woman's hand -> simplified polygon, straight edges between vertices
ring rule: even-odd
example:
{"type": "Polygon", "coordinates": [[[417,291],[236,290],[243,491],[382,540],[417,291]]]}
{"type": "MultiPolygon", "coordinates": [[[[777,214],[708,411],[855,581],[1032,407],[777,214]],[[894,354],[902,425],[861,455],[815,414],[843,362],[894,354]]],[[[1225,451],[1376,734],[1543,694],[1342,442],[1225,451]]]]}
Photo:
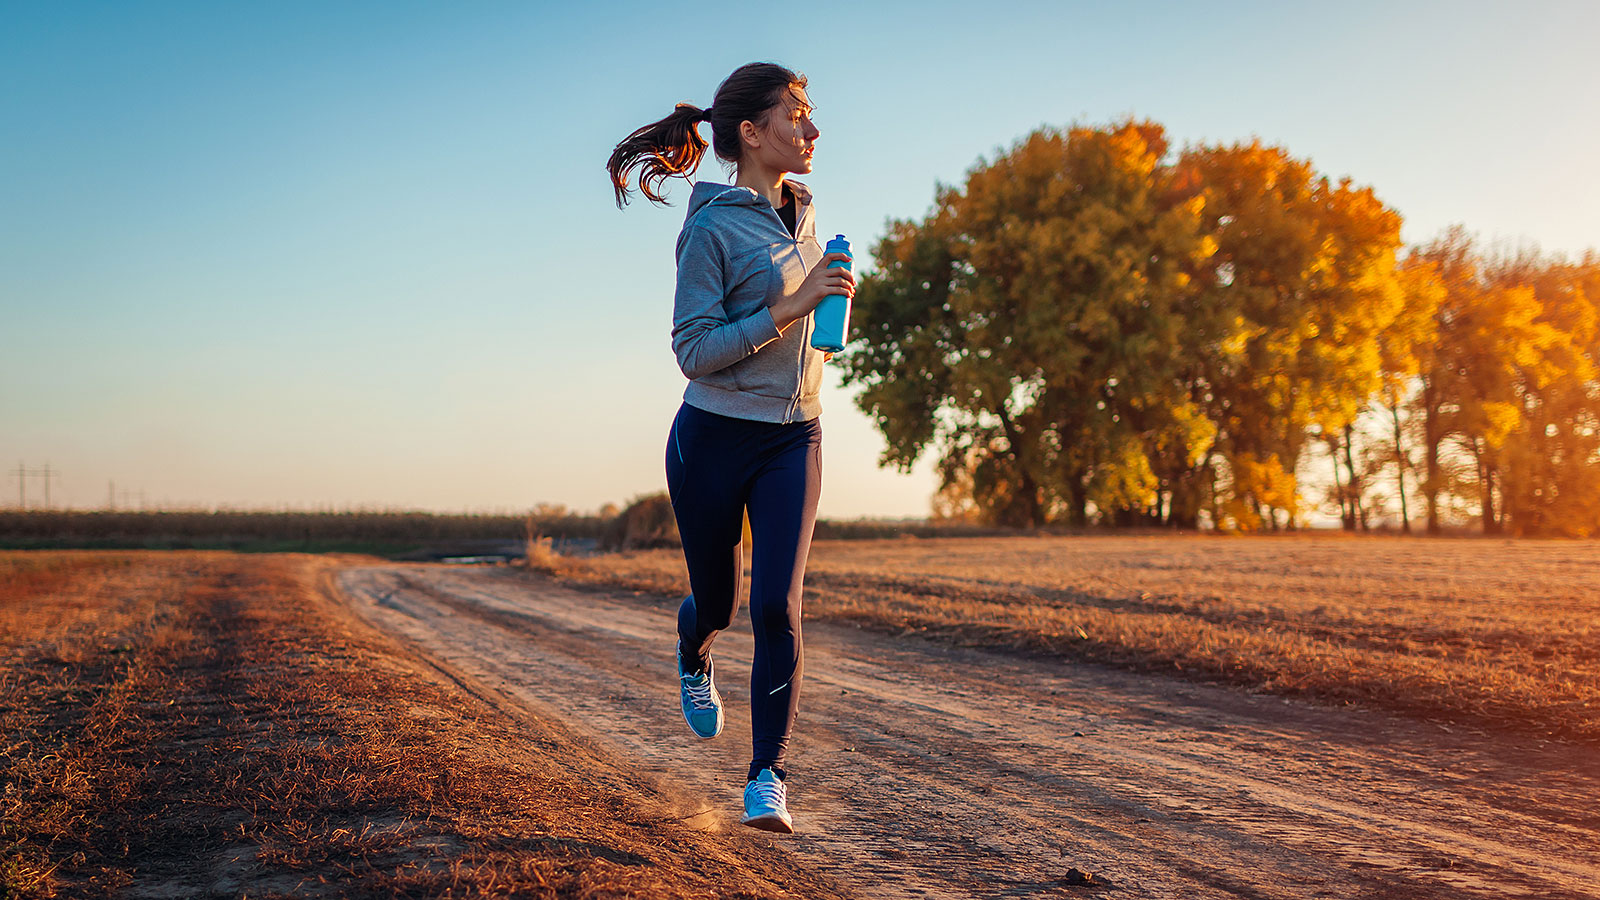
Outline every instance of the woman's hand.
{"type": "Polygon", "coordinates": [[[810,314],[825,297],[837,294],[853,297],[855,289],[855,277],[847,267],[829,267],[832,262],[850,262],[849,254],[835,252],[825,255],[792,294],[785,295],[771,305],[770,311],[776,326],[781,333],[796,321],[810,314]]]}

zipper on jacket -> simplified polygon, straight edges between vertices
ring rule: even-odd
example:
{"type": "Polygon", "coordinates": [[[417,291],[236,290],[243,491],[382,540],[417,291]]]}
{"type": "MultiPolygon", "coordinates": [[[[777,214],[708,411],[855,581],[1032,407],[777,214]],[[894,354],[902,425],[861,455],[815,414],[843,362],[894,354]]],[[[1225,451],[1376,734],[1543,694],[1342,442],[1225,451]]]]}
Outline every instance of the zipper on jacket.
{"type": "Polygon", "coordinates": [[[796,386],[791,408],[791,420],[797,413],[803,391],[804,365],[810,334],[813,328],[812,315],[808,314],[805,319],[805,326],[802,333],[802,339],[798,353],[796,386]]]}
{"type": "MultiPolygon", "coordinates": [[[[803,318],[802,334],[798,353],[796,383],[789,407],[785,415],[785,424],[791,423],[797,412],[803,391],[804,371],[804,363],[810,335],[813,325],[813,314],[809,314],[803,318]]],[[[802,265],[804,260],[799,248],[800,240],[794,239],[794,249],[797,255],[801,255],[802,265]]]]}
{"type": "MultiPolygon", "coordinates": [[[[785,413],[783,424],[789,424],[794,420],[803,391],[804,371],[804,362],[812,326],[812,317],[809,313],[804,319],[801,345],[799,349],[795,389],[785,413]]],[[[796,196],[797,210],[795,231],[791,233],[778,214],[776,209],[768,202],[767,211],[778,224],[779,228],[790,240],[796,253],[800,255],[803,263],[803,254],[799,254],[802,240],[799,235],[803,230],[804,216],[812,211],[810,204],[806,204],[803,210],[799,208],[798,196],[796,196]]]]}

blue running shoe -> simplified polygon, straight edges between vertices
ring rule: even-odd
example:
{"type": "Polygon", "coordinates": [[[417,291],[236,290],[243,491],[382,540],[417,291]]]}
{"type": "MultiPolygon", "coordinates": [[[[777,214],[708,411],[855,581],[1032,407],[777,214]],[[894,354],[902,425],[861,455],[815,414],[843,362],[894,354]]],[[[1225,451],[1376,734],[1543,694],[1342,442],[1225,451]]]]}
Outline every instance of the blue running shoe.
{"type": "Polygon", "coordinates": [[[769,768],[760,770],[756,780],[748,782],[744,794],[745,815],[742,824],[765,831],[787,834],[794,833],[792,819],[786,808],[786,788],[783,781],[769,768]]]}
{"type": "Polygon", "coordinates": [[[682,711],[688,725],[697,736],[704,739],[714,738],[721,733],[724,723],[724,717],[722,700],[714,684],[714,667],[709,664],[705,672],[697,674],[688,674],[684,668],[680,641],[677,654],[680,683],[680,696],[682,711]]]}

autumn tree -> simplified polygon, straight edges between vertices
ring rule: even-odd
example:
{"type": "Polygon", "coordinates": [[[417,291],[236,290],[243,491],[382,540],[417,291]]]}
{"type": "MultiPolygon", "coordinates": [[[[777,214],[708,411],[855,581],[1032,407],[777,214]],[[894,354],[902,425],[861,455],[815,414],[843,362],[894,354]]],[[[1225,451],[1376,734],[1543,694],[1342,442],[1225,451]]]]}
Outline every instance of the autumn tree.
{"type": "Polygon", "coordinates": [[[1202,198],[1173,191],[1164,132],[1152,122],[1125,122],[1113,127],[1035,132],[993,162],[973,169],[962,187],[940,190],[934,210],[923,222],[895,222],[874,250],[879,268],[862,279],[853,305],[860,338],[844,356],[846,383],[861,386],[858,403],[878,424],[886,439],[883,462],[908,469],[924,451],[936,452],[946,504],[962,502],[948,494],[965,491],[985,519],[1025,527],[1052,521],[1087,522],[1090,505],[1102,510],[1160,508],[1184,478],[1195,479],[1215,432],[1196,393],[1194,348],[1218,341],[1223,319],[1193,297],[1188,277],[1213,250],[1199,226],[1202,198]]]}
{"type": "Polygon", "coordinates": [[[1426,245],[1415,248],[1411,259],[1430,269],[1440,292],[1433,307],[1435,343],[1418,354],[1417,388],[1411,401],[1412,413],[1420,425],[1424,472],[1420,486],[1424,497],[1428,534],[1442,533],[1441,499],[1450,491],[1454,478],[1446,455],[1458,421],[1464,374],[1460,358],[1468,312],[1479,300],[1478,268],[1470,236],[1459,226],[1452,226],[1426,245]]]}
{"type": "Polygon", "coordinates": [[[1160,125],[1129,121],[1110,126],[1038,131],[969,173],[963,185],[940,188],[926,218],[890,223],[855,297],[856,339],[841,357],[847,382],[886,438],[882,463],[908,469],[926,452],[937,456],[939,515],[1023,527],[1053,522],[1198,526],[1204,510],[1219,529],[1294,528],[1303,515],[1297,474],[1310,446],[1327,449],[1335,502],[1348,528],[1367,528],[1396,500],[1402,527],[1409,531],[1415,492],[1420,492],[1430,533],[1438,533],[1445,513],[1470,500],[1486,533],[1600,534],[1600,256],[1573,263],[1522,253],[1485,259],[1462,228],[1454,228],[1398,259],[1400,217],[1366,188],[1331,180],[1281,148],[1255,143],[1192,147],[1173,157],[1160,125]]]}
{"type": "Polygon", "coordinates": [[[1523,252],[1487,262],[1485,280],[1503,290],[1526,290],[1539,307],[1523,338],[1528,344],[1518,356],[1514,392],[1518,411],[1517,424],[1501,446],[1501,525],[1515,534],[1548,534],[1584,536],[1600,533],[1600,366],[1600,260],[1592,256],[1578,264],[1544,258],[1536,252],[1523,252]]]}
{"type": "Polygon", "coordinates": [[[1229,323],[1224,338],[1202,354],[1207,414],[1219,431],[1217,446],[1226,477],[1214,515],[1218,522],[1246,530],[1266,526],[1292,525],[1298,516],[1298,489],[1294,473],[1313,432],[1341,447],[1366,401],[1380,387],[1383,353],[1380,338],[1400,315],[1406,297],[1395,270],[1401,217],[1381,203],[1369,188],[1357,188],[1346,179],[1336,184],[1281,148],[1256,143],[1196,148],[1182,155],[1176,177],[1190,195],[1202,200],[1202,228],[1216,240],[1217,252],[1193,273],[1198,296],[1205,307],[1221,310],[1229,323]]]}
{"type": "Polygon", "coordinates": [[[1374,469],[1377,473],[1392,464],[1403,533],[1411,533],[1411,515],[1407,491],[1407,476],[1416,467],[1407,448],[1406,430],[1403,426],[1403,412],[1414,390],[1419,375],[1432,361],[1439,334],[1438,311],[1445,295],[1445,288],[1439,277],[1437,266],[1417,252],[1411,252],[1397,270],[1403,301],[1394,322],[1379,335],[1380,363],[1380,385],[1376,403],[1386,422],[1389,453],[1375,454],[1375,461],[1382,460],[1374,469]]]}
{"type": "Polygon", "coordinates": [[[1507,466],[1514,463],[1513,479],[1533,469],[1541,440],[1527,433],[1530,428],[1557,426],[1540,418],[1546,400],[1576,390],[1566,417],[1576,437],[1584,434],[1582,394],[1594,380],[1591,358],[1580,347],[1587,332],[1582,323],[1594,312],[1585,295],[1549,282],[1544,301],[1534,287],[1531,268],[1503,264],[1499,273],[1488,271],[1465,230],[1455,226],[1418,252],[1435,267],[1444,291],[1435,315],[1438,332],[1436,344],[1419,373],[1420,388],[1414,402],[1424,424],[1424,447],[1427,472],[1422,485],[1429,502],[1429,532],[1439,532],[1438,494],[1450,490],[1474,492],[1482,531],[1497,534],[1504,528],[1507,466]],[[1452,444],[1464,457],[1464,472],[1452,480],[1446,456],[1452,444]]]}

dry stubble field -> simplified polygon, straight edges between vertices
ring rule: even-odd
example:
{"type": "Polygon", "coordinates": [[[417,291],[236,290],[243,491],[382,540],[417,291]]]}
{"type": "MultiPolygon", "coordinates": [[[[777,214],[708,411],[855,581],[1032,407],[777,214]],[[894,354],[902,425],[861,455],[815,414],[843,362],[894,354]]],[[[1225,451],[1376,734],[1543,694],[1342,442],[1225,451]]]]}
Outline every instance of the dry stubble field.
{"type": "Polygon", "coordinates": [[[778,854],[738,835],[713,836],[675,821],[642,786],[556,723],[520,717],[439,676],[393,640],[351,618],[323,580],[342,560],[307,556],[52,551],[0,553],[0,897],[544,897],[758,898],[830,893],[826,882],[789,868],[778,854]]]}
{"type": "MultiPolygon", "coordinates": [[[[1240,537],[1154,535],[816,542],[806,580],[806,616],[970,645],[996,646],[1229,683],[1282,695],[1367,704],[1428,717],[1444,726],[1502,730],[1600,744],[1600,543],[1324,536],[1240,537]]],[[[678,550],[658,550],[589,558],[535,557],[535,565],[565,578],[663,594],[685,593],[689,587],[678,550]]]]}
{"type": "MultiPolygon", "coordinates": [[[[698,897],[833,896],[832,887],[744,835],[695,832],[644,797],[622,800],[627,776],[557,724],[516,715],[442,678],[399,644],[353,620],[325,585],[339,558],[186,553],[0,552],[0,896],[491,896],[698,897]]],[[[1422,714],[1445,728],[1508,730],[1594,746],[1599,740],[1600,544],[1335,538],[1079,537],[820,542],[813,548],[806,615],[937,641],[1005,648],[1422,714]]],[[[669,550],[591,558],[535,558],[567,579],[671,595],[686,589],[680,554],[669,550]]]]}

